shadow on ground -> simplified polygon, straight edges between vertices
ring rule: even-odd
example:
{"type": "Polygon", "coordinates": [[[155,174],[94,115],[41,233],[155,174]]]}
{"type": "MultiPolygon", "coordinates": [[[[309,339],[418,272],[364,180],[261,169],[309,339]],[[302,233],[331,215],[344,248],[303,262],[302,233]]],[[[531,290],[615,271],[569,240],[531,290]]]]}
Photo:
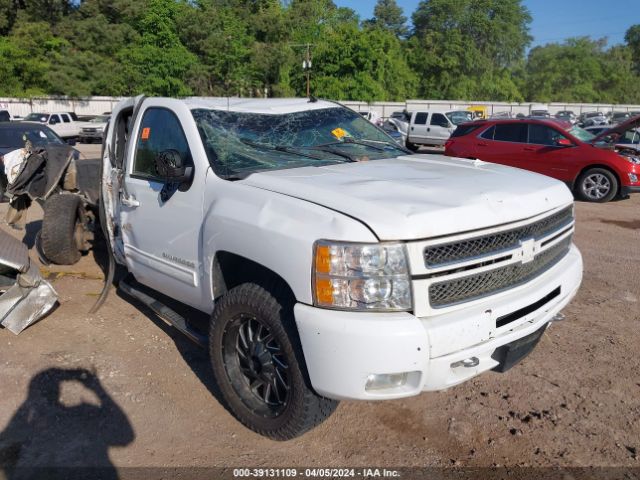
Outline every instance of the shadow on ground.
{"type": "MultiPolygon", "coordinates": [[[[134,306],[168,336],[175,344],[180,354],[199,380],[222,406],[232,415],[214,378],[207,349],[198,346],[177,330],[160,319],[152,310],[142,303],[117,290],[117,295],[134,306]]],[[[191,325],[205,335],[208,333],[209,316],[197,310],[185,306],[157,292],[145,289],[141,284],[135,287],[152,294],[154,297],[187,319],[191,325]]]]}
{"type": "Polygon", "coordinates": [[[104,389],[96,375],[85,369],[68,369],[50,368],[35,375],[29,384],[28,397],[16,412],[0,436],[0,478],[11,480],[27,478],[45,478],[50,479],[77,478],[80,473],[88,478],[99,478],[103,480],[119,479],[118,473],[110,460],[108,452],[110,447],[129,445],[135,438],[134,430],[125,414],[104,389]]]}

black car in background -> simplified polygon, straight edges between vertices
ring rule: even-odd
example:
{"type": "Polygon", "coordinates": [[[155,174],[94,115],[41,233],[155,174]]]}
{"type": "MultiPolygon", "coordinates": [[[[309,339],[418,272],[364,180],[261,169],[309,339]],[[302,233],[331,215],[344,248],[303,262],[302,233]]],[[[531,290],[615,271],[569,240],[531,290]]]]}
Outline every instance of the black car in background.
{"type": "Polygon", "coordinates": [[[34,147],[43,147],[51,144],[64,145],[66,142],[59,137],[56,133],[46,126],[38,123],[22,122],[17,123],[11,122],[2,122],[0,125],[0,202],[2,202],[7,185],[7,178],[5,174],[4,167],[3,156],[9,152],[18,149],[23,148],[27,139],[31,141],[34,147]]]}
{"type": "Polygon", "coordinates": [[[0,122],[9,122],[11,121],[11,117],[9,112],[6,110],[0,110],[0,122]]]}

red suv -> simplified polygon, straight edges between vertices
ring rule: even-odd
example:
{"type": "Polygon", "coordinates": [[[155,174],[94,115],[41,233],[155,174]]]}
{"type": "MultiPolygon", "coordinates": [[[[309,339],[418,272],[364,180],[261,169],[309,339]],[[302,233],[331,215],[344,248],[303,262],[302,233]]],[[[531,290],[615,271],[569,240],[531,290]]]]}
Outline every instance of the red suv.
{"type": "Polygon", "coordinates": [[[625,198],[629,193],[640,192],[640,155],[628,152],[624,154],[616,152],[608,143],[578,127],[562,121],[538,119],[499,119],[466,123],[459,126],[445,145],[445,154],[449,156],[478,159],[524,169],[550,176],[566,183],[579,198],[593,202],[606,202],[619,195],[625,198]]]}

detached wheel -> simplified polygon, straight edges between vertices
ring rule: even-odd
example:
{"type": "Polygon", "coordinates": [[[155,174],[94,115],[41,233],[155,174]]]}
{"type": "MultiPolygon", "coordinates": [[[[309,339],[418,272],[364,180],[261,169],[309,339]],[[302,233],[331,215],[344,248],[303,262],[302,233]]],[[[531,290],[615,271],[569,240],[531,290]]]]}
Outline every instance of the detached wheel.
{"type": "Polygon", "coordinates": [[[410,150],[415,152],[419,150],[419,145],[412,143],[407,140],[405,144],[406,148],[407,148],[410,150]]]}
{"type": "Polygon", "coordinates": [[[576,186],[578,195],[582,200],[591,202],[602,203],[608,202],[614,198],[618,191],[618,181],[615,175],[608,170],[601,168],[592,168],[583,173],[579,178],[576,186]]]}
{"type": "Polygon", "coordinates": [[[46,200],[44,207],[44,212],[40,239],[42,254],[52,263],[60,265],[73,265],[81,258],[81,251],[85,250],[84,245],[85,230],[83,225],[81,209],[82,204],[80,196],[70,194],[55,194],[46,200]]]}
{"type": "Polygon", "coordinates": [[[209,340],[210,357],[216,381],[229,408],[239,421],[255,432],[276,440],[293,439],[323,422],[337,407],[338,402],[319,396],[312,391],[293,319],[292,306],[256,284],[247,283],[232,289],[218,301],[213,312],[209,340]]]}

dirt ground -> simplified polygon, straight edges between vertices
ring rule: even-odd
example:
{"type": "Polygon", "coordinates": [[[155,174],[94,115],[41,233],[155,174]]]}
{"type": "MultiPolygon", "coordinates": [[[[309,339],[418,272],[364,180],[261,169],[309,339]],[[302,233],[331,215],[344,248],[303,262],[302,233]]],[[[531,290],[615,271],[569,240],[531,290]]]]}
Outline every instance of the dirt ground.
{"type": "MultiPolygon", "coordinates": [[[[207,354],[126,298],[113,292],[98,315],[87,314],[102,286],[101,272],[92,254],[73,267],[56,268],[52,282],[60,296],[60,306],[51,315],[18,336],[0,329],[0,438],[27,436],[40,439],[24,443],[17,440],[9,454],[17,458],[46,458],[69,465],[126,467],[133,466],[320,467],[383,466],[640,466],[640,246],[640,196],[603,205],[577,203],[577,242],[585,261],[584,281],[577,297],[565,311],[566,321],[552,325],[535,351],[518,366],[505,374],[490,373],[446,391],[390,402],[344,402],[324,424],[296,440],[284,443],[268,440],[242,427],[216,399],[207,354]]],[[[26,240],[39,228],[40,208],[31,208],[25,232],[1,227],[26,240]]],[[[88,156],[95,156],[99,148],[82,146],[88,156]]],[[[1,204],[0,218],[4,217],[6,204],[1,204]]]]}

